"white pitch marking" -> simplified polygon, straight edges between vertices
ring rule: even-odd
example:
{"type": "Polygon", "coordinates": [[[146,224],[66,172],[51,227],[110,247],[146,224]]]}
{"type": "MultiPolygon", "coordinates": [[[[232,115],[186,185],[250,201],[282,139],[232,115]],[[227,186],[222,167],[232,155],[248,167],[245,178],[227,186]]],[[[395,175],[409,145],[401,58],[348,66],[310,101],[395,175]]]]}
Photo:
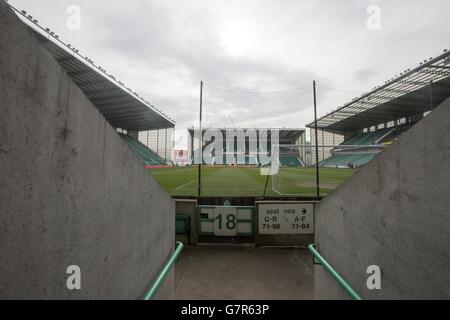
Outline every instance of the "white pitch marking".
{"type": "Polygon", "coordinates": [[[197,180],[192,180],[176,188],[175,190],[178,190],[186,186],[191,183],[196,181],[197,180]]]}

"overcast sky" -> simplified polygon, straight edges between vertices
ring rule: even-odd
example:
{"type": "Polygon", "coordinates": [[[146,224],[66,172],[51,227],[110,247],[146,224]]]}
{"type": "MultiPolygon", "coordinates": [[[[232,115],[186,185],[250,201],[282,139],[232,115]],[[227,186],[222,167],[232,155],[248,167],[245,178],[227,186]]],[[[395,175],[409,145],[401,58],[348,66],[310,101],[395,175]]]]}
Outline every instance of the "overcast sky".
{"type": "MultiPolygon", "coordinates": [[[[185,128],[192,126],[196,116],[199,102],[199,84],[200,80],[216,87],[240,91],[275,91],[302,87],[316,80],[320,85],[340,90],[322,89],[334,94],[333,98],[319,106],[319,114],[323,114],[341,104],[342,100],[368,90],[404,70],[418,65],[419,61],[436,56],[450,46],[449,0],[404,1],[348,0],[335,1],[243,0],[129,0],[125,1],[97,0],[9,0],[17,9],[25,9],[46,26],[58,33],[63,41],[70,43],[147,99],[177,122],[177,146],[185,147],[185,128]],[[81,11],[81,29],[69,29],[67,7],[77,5],[81,11]],[[374,4],[380,9],[379,29],[377,27],[377,12],[367,9],[374,4]]],[[[280,105],[279,110],[294,111],[297,99],[309,94],[310,90],[300,89],[295,95],[286,94],[286,105],[280,105]]],[[[312,109],[306,108],[296,113],[295,119],[299,128],[312,120],[312,109]]],[[[251,109],[251,100],[242,95],[237,98],[251,109]]],[[[230,123],[240,117],[236,110],[230,117],[230,123]]],[[[277,109],[266,109],[266,115],[276,115],[277,109]]]]}

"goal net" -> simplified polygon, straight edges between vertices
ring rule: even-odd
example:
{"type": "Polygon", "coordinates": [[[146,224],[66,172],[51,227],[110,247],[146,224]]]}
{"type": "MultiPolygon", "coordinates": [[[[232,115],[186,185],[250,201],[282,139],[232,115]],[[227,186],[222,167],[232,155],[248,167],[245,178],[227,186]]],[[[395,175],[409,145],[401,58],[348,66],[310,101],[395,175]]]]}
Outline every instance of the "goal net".
{"type": "MultiPolygon", "coordinates": [[[[306,139],[304,125],[310,118],[312,113],[312,84],[295,89],[275,91],[253,91],[222,89],[204,83],[202,90],[202,121],[197,123],[191,131],[191,147],[194,164],[202,164],[201,187],[203,195],[218,196],[228,195],[235,196],[262,196],[265,189],[273,195],[270,185],[266,187],[266,177],[275,173],[271,168],[274,155],[278,149],[278,145],[294,145],[306,139]],[[230,166],[237,170],[229,170],[230,166]]],[[[292,166],[299,165],[304,167],[305,163],[295,150],[283,147],[281,150],[283,155],[282,160],[292,166]]]]}

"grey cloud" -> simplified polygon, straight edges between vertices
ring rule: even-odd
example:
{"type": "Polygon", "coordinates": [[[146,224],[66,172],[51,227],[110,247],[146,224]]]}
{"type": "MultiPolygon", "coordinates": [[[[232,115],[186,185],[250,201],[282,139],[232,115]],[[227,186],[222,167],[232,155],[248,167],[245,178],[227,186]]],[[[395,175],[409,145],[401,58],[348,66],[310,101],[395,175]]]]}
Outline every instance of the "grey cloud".
{"type": "Polygon", "coordinates": [[[377,73],[376,71],[368,69],[362,69],[358,70],[353,74],[357,81],[365,81],[370,78],[375,76],[377,73]]]}
{"type": "MultiPolygon", "coordinates": [[[[275,90],[288,89],[309,83],[315,78],[320,84],[335,88],[365,91],[424,59],[439,53],[450,44],[450,25],[447,17],[450,7],[449,0],[434,0],[430,10],[430,3],[422,0],[408,1],[366,0],[332,1],[246,0],[204,0],[156,0],[148,1],[130,0],[126,2],[99,0],[9,0],[22,9],[27,9],[43,23],[58,32],[64,40],[71,43],[126,83],[132,83],[133,88],[176,120],[179,127],[191,126],[197,113],[199,84],[200,80],[219,87],[241,91],[275,90]],[[221,23],[235,20],[245,21],[254,27],[261,39],[250,53],[238,56],[230,54],[221,42],[221,23]],[[82,7],[83,29],[77,32],[68,31],[65,27],[65,8],[73,3],[82,7]],[[382,15],[382,28],[376,32],[364,27],[367,17],[366,8],[373,4],[379,5],[382,15]]],[[[352,93],[321,89],[321,114],[343,103],[352,93]]],[[[312,118],[305,109],[293,103],[279,107],[279,111],[294,115],[298,110],[303,118],[297,121],[301,127],[312,118]]]]}
{"type": "MultiPolygon", "coordinates": [[[[184,68],[189,76],[185,80],[188,87],[197,88],[200,79],[219,87],[240,90],[261,90],[261,84],[276,84],[281,88],[292,88],[313,78],[312,74],[304,70],[290,69],[279,60],[260,61],[243,57],[237,58],[229,55],[219,41],[220,37],[214,19],[214,14],[207,11],[202,13],[207,19],[199,19],[195,17],[196,12],[186,13],[187,19],[191,21],[188,26],[178,25],[171,15],[167,6],[160,2],[151,2],[142,7],[142,11],[152,19],[138,19],[130,23],[129,17],[119,14],[120,7],[112,8],[105,14],[97,18],[97,23],[103,26],[101,33],[102,37],[101,45],[112,51],[118,52],[143,68],[163,73],[179,68],[184,68]]],[[[181,95],[178,99],[170,98],[160,100],[172,113],[176,113],[177,121],[183,125],[191,123],[193,119],[192,115],[197,109],[198,101],[190,97],[181,95]],[[186,100],[191,102],[186,104],[186,100]]],[[[286,113],[294,110],[286,108],[286,113]]]]}

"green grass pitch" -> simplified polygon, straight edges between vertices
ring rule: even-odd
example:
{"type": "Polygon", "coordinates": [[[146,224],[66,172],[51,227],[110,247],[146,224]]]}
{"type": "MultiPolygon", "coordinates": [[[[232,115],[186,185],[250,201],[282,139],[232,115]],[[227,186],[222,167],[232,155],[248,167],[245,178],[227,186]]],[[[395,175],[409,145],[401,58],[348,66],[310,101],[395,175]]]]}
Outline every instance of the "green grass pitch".
{"type": "MultiPolygon", "coordinates": [[[[262,196],[264,192],[264,188],[266,180],[266,176],[261,176],[259,168],[243,167],[202,167],[202,196],[216,196],[220,197],[225,196],[262,196]]],[[[270,176],[266,194],[268,196],[294,195],[299,196],[314,196],[316,193],[316,175],[315,168],[280,168],[279,173],[275,176],[270,176]],[[272,190],[272,178],[274,181],[274,190],[272,190]]],[[[169,193],[174,196],[197,196],[197,186],[198,168],[196,167],[184,167],[149,169],[150,172],[169,193]]],[[[326,195],[350,177],[356,171],[353,169],[344,169],[320,168],[320,189],[321,195],[326,195]]]]}

